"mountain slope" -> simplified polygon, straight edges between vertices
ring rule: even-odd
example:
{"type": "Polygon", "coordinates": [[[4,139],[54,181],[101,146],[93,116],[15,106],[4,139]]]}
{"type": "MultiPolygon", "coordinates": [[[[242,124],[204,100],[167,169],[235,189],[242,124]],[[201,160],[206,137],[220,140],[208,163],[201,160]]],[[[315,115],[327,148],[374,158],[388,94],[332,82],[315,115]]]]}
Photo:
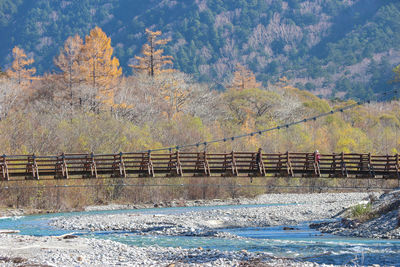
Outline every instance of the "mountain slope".
{"type": "Polygon", "coordinates": [[[301,0],[227,0],[203,0],[189,1],[157,0],[139,1],[119,0],[74,1],[56,0],[18,1],[0,0],[0,34],[5,37],[0,44],[1,65],[5,66],[11,62],[10,53],[13,46],[20,45],[34,56],[39,73],[53,70],[52,60],[68,36],[76,34],[84,35],[97,24],[112,38],[117,56],[120,60],[126,74],[130,74],[132,70],[127,65],[134,62],[134,55],[140,54],[141,46],[145,42],[144,29],[149,28],[162,30],[173,41],[164,49],[175,58],[175,68],[195,75],[200,81],[213,82],[216,88],[223,88],[224,83],[229,80],[237,62],[246,65],[265,83],[276,81],[279,77],[286,76],[298,87],[305,88],[327,97],[342,96],[363,98],[369,95],[393,87],[386,82],[392,78],[391,68],[400,62],[400,20],[400,2],[393,0],[350,0],[346,1],[332,0],[307,1],[301,0]]]}

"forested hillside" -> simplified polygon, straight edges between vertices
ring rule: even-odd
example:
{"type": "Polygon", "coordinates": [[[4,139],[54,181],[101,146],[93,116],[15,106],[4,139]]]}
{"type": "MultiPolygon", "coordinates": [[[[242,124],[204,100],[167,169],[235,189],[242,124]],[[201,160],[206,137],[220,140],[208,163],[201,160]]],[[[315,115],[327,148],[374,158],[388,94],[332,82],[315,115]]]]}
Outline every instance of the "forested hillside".
{"type": "Polygon", "coordinates": [[[101,27],[112,39],[112,44],[125,74],[130,75],[132,70],[127,65],[136,63],[134,57],[140,53],[142,45],[146,40],[145,29],[160,30],[172,40],[165,48],[166,52],[174,57],[174,68],[194,76],[197,80],[209,82],[213,88],[222,89],[231,78],[236,64],[240,63],[255,72],[257,79],[267,85],[286,75],[297,87],[310,90],[326,97],[365,97],[374,92],[383,91],[394,86],[388,82],[393,78],[391,69],[400,62],[400,2],[395,0],[320,0],[316,1],[294,0],[231,0],[227,1],[213,0],[180,1],[164,0],[131,1],[127,0],[72,0],[68,1],[62,0],[0,0],[0,32],[1,36],[0,51],[1,58],[0,65],[4,69],[11,65],[11,50],[17,44],[36,60],[34,64],[40,74],[59,70],[53,64],[53,60],[68,37],[77,34],[83,36],[96,26],[101,27]]]}

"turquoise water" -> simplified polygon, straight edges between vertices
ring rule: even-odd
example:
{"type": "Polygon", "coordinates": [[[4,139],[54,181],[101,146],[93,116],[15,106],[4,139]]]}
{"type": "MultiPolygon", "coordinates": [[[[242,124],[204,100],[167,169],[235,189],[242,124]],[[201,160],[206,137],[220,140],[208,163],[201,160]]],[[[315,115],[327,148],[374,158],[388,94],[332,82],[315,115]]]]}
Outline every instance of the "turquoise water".
{"type": "MultiPolygon", "coordinates": [[[[260,251],[269,253],[271,256],[303,259],[320,263],[331,264],[368,265],[376,264],[400,266],[400,240],[380,240],[338,237],[323,234],[308,227],[308,223],[292,226],[295,230],[285,231],[282,227],[250,228],[222,229],[224,231],[243,237],[243,239],[225,239],[209,237],[194,237],[180,236],[176,237],[164,236],[142,236],[127,232],[95,232],[77,231],[77,234],[90,238],[107,239],[137,246],[147,246],[156,245],[170,247],[217,249],[226,251],[245,250],[255,252],[260,251]]],[[[180,214],[191,211],[218,209],[235,209],[270,205],[245,205],[240,206],[197,207],[167,208],[156,209],[80,212],[39,215],[0,219],[0,229],[11,229],[20,230],[22,235],[33,235],[40,236],[59,235],[72,232],[49,227],[48,223],[51,219],[57,217],[64,217],[91,214],[109,214],[132,213],[161,214],[180,214]]]]}

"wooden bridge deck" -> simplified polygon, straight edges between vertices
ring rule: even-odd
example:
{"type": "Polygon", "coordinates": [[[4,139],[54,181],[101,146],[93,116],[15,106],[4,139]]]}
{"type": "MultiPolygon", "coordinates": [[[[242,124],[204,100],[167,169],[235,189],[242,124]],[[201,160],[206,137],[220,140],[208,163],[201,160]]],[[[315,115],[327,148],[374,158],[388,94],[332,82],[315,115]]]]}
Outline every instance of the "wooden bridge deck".
{"type": "Polygon", "coordinates": [[[124,153],[103,155],[85,154],[64,154],[57,156],[40,156],[30,155],[0,156],[0,181],[21,180],[38,180],[43,178],[66,179],[76,179],[105,177],[116,178],[166,176],[170,177],[183,176],[270,176],[293,177],[333,177],[384,178],[399,179],[399,155],[343,154],[322,154],[318,163],[315,153],[267,153],[263,154],[255,152],[208,153],[204,152],[177,152],[173,153],[124,153]]]}

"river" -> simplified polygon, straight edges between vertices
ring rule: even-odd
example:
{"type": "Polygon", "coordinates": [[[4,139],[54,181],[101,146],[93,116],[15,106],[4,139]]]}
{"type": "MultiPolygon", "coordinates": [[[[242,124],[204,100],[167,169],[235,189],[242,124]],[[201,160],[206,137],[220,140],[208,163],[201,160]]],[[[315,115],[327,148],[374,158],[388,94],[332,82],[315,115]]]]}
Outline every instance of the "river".
{"type": "MultiPolygon", "coordinates": [[[[284,226],[257,228],[220,229],[243,238],[234,238],[230,239],[211,237],[139,235],[127,232],[100,232],[77,231],[79,236],[101,239],[107,239],[131,245],[144,247],[154,245],[169,247],[216,249],[227,251],[236,251],[245,250],[253,252],[262,251],[277,257],[284,257],[296,259],[302,259],[319,263],[341,265],[346,264],[357,265],[370,265],[375,264],[400,266],[400,240],[380,240],[356,238],[340,237],[324,234],[309,228],[307,223],[296,225],[285,225],[293,230],[283,230],[284,226]]],[[[143,213],[152,214],[181,214],[191,211],[214,209],[240,209],[263,205],[243,205],[237,206],[191,207],[176,208],[148,209],[79,212],[51,214],[4,218],[0,218],[0,229],[20,230],[20,235],[47,236],[61,235],[72,232],[54,228],[48,225],[51,219],[57,217],[99,214],[143,213]]]]}

